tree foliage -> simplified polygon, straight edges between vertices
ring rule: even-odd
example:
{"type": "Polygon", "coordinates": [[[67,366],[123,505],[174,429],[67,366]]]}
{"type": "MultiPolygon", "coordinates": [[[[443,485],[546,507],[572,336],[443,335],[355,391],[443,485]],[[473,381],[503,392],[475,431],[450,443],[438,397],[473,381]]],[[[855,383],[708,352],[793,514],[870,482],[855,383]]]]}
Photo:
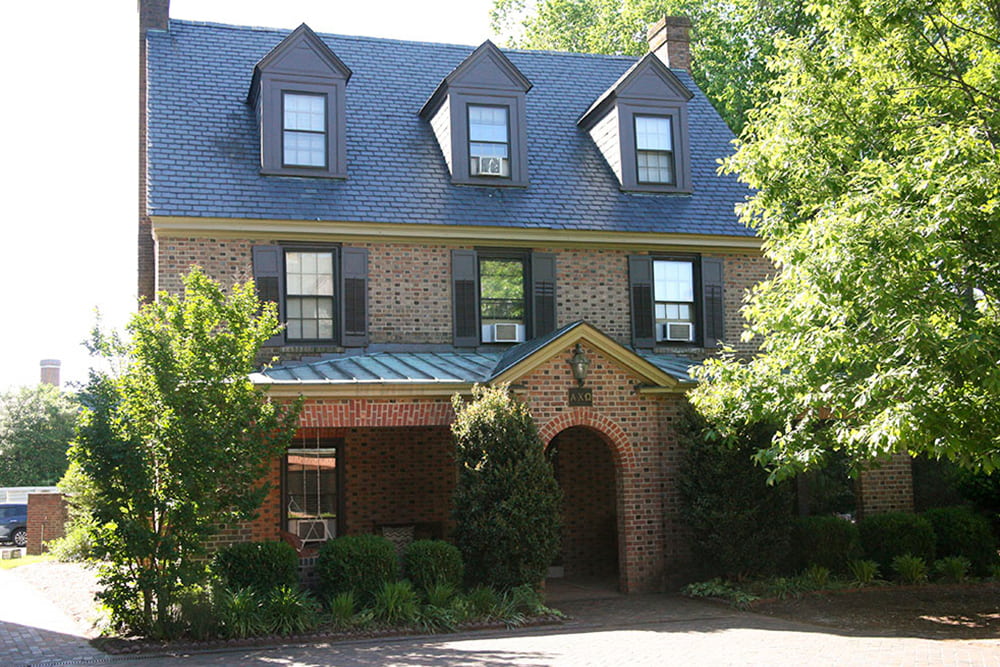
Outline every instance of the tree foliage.
{"type": "Polygon", "coordinates": [[[730,0],[723,2],[704,0],[494,0],[491,16],[493,30],[511,46],[520,48],[563,50],[596,53],[640,55],[647,51],[646,30],[665,15],[683,15],[692,19],[692,77],[734,131],[739,134],[745,124],[747,113],[766,99],[772,74],[767,68],[767,59],[776,52],[775,42],[780,38],[805,35],[811,32],[815,20],[804,11],[805,0],[775,0],[764,3],[753,0],[730,0]]]}
{"type": "Polygon", "coordinates": [[[560,490],[527,406],[513,398],[506,386],[492,387],[475,386],[473,402],[465,404],[457,394],[453,400],[456,416],[452,429],[456,445],[456,460],[460,469],[454,498],[455,540],[465,561],[467,577],[477,584],[485,584],[498,589],[508,589],[527,584],[533,586],[544,580],[549,566],[558,553],[561,533],[560,490]]]}
{"type": "Polygon", "coordinates": [[[30,486],[53,485],[61,478],[68,465],[66,454],[73,434],[79,407],[74,398],[49,383],[10,391],[0,396],[0,486],[30,486]]]}
{"type": "Polygon", "coordinates": [[[112,371],[93,371],[81,398],[85,407],[70,456],[91,484],[95,539],[110,562],[102,569],[103,597],[120,629],[163,635],[177,594],[203,580],[206,568],[206,540],[226,525],[252,518],[268,488],[262,481],[271,458],[285,449],[293,434],[299,406],[282,406],[271,402],[248,380],[259,345],[280,329],[273,306],[260,304],[251,283],[234,286],[228,295],[197,268],[184,278],[183,296],[160,294],[156,302],[143,306],[128,325],[129,340],[95,331],[93,348],[111,362],[112,371]]]}
{"type": "Polygon", "coordinates": [[[759,339],[762,353],[745,363],[733,357],[706,363],[692,401],[729,435],[742,423],[778,422],[783,427],[758,457],[782,476],[810,466],[826,447],[842,450],[854,461],[906,450],[990,471],[1000,465],[1000,112],[1000,3],[977,0],[848,0],[823,3],[814,8],[824,36],[820,44],[801,39],[785,41],[775,62],[774,102],[761,111],[728,166],[757,191],[743,214],[762,236],[766,254],[779,269],[774,277],[755,288],[745,309],[750,325],[745,336],[759,339]],[[816,442],[816,426],[828,420],[828,443],[816,442]]]}

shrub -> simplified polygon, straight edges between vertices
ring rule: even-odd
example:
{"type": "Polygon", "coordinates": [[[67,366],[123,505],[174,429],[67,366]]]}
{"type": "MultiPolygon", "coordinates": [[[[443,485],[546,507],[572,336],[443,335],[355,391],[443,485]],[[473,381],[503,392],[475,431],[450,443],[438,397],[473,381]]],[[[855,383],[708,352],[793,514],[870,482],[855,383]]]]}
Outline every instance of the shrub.
{"type": "Polygon", "coordinates": [[[418,590],[425,592],[438,585],[446,585],[457,589],[462,583],[464,571],[461,553],[458,548],[451,544],[440,540],[418,540],[411,543],[404,552],[403,563],[404,576],[411,581],[418,590]]]}
{"type": "Polygon", "coordinates": [[[768,485],[768,473],[754,462],[753,454],[770,443],[771,431],[761,428],[748,430],[733,447],[713,438],[706,423],[690,409],[678,426],[681,444],[687,451],[680,473],[679,483],[685,518],[691,530],[693,556],[703,575],[740,579],[751,575],[776,573],[785,570],[790,550],[793,501],[792,488],[788,482],[768,485]]]}
{"type": "Polygon", "coordinates": [[[418,596],[411,583],[405,579],[397,581],[386,581],[376,593],[373,602],[372,611],[375,621],[388,625],[406,625],[415,622],[418,616],[419,606],[418,596]]]}
{"type": "Polygon", "coordinates": [[[345,592],[337,595],[332,598],[329,603],[330,620],[333,626],[340,628],[348,627],[353,624],[355,619],[356,605],[353,592],[345,592]]]}
{"type": "Polygon", "coordinates": [[[283,586],[298,587],[298,557],[293,547],[284,542],[245,542],[231,544],[219,550],[213,559],[213,570],[229,589],[236,590],[244,588],[252,588],[265,595],[274,589],[283,586]]]}
{"type": "Polygon", "coordinates": [[[234,591],[225,589],[218,598],[217,612],[223,632],[228,638],[242,638],[255,636],[263,632],[266,626],[262,602],[259,595],[255,589],[247,587],[234,591]]]}
{"type": "Polygon", "coordinates": [[[908,554],[921,558],[927,563],[934,559],[935,537],[931,523],[926,519],[918,515],[899,512],[874,515],[861,520],[858,525],[862,546],[866,556],[884,566],[891,564],[897,556],[908,554]]]}
{"type": "Polygon", "coordinates": [[[931,522],[936,536],[936,553],[938,557],[960,556],[968,559],[973,569],[977,574],[984,575],[988,573],[992,564],[997,561],[997,543],[988,520],[967,507],[960,506],[930,509],[922,515],[931,522]]]}
{"type": "Polygon", "coordinates": [[[795,544],[800,567],[815,565],[823,566],[833,572],[845,572],[849,562],[861,556],[861,547],[858,529],[854,523],[833,515],[802,517],[796,520],[794,527],[795,544]]]}
{"type": "Polygon", "coordinates": [[[808,586],[812,590],[821,590],[827,588],[830,583],[831,570],[820,565],[813,564],[803,572],[802,579],[808,586]]]}
{"type": "Polygon", "coordinates": [[[301,591],[294,587],[284,585],[273,589],[266,599],[264,616],[267,630],[272,633],[280,635],[287,635],[300,634],[314,629],[318,623],[318,605],[309,594],[301,591]]]}
{"type": "Polygon", "coordinates": [[[971,562],[963,556],[950,556],[935,561],[934,566],[934,571],[941,580],[947,582],[960,583],[964,582],[971,567],[971,562]]]}
{"type": "Polygon", "coordinates": [[[893,558],[892,563],[892,568],[896,573],[901,583],[908,584],[915,584],[922,583],[927,581],[927,563],[923,558],[907,553],[893,558]]]}
{"type": "Polygon", "coordinates": [[[877,562],[870,560],[854,559],[848,563],[848,568],[853,578],[853,584],[857,586],[861,587],[873,584],[878,579],[879,565],[877,562]]]}
{"type": "Polygon", "coordinates": [[[397,578],[398,564],[396,547],[385,537],[373,535],[350,535],[331,540],[323,544],[318,555],[316,570],[320,583],[321,592],[329,598],[342,593],[353,591],[357,601],[364,605],[370,604],[384,584],[397,578]]]}
{"type": "Polygon", "coordinates": [[[501,603],[499,594],[493,589],[487,586],[479,585],[470,590],[465,597],[465,604],[469,619],[492,619],[498,617],[501,603]]]}
{"type": "Polygon", "coordinates": [[[513,399],[506,386],[494,387],[475,386],[473,390],[474,400],[466,405],[457,394],[453,400],[456,418],[452,426],[459,472],[454,497],[455,541],[463,556],[467,574],[474,582],[507,589],[523,584],[536,585],[545,578],[549,566],[558,553],[561,532],[560,491],[527,406],[513,399]]]}
{"type": "Polygon", "coordinates": [[[75,525],[71,523],[66,523],[67,531],[63,537],[52,540],[46,543],[47,550],[60,562],[83,562],[89,559],[93,551],[92,528],[82,525],[75,525]]]}

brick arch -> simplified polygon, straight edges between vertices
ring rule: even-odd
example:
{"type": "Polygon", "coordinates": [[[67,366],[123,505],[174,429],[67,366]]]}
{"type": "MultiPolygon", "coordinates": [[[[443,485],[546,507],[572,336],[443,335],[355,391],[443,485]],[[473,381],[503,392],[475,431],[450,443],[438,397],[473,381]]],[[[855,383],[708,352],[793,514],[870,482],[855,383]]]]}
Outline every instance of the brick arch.
{"type": "Polygon", "coordinates": [[[597,432],[607,443],[611,448],[613,461],[616,468],[621,470],[629,458],[631,448],[628,437],[623,428],[611,419],[589,408],[577,408],[572,411],[563,413],[546,422],[539,430],[539,435],[546,449],[557,435],[567,429],[580,426],[589,428],[597,432]]]}

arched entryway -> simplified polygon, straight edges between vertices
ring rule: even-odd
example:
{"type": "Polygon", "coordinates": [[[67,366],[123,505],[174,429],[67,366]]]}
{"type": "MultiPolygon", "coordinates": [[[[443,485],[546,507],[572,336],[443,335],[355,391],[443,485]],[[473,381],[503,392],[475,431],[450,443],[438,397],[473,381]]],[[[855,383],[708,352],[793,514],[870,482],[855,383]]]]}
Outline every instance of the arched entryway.
{"type": "Polygon", "coordinates": [[[617,589],[619,573],[618,485],[613,449],[599,432],[586,426],[573,426],[558,433],[549,443],[549,452],[553,462],[556,477],[563,492],[562,516],[563,520],[563,536],[560,556],[552,573],[569,581],[602,581],[617,589]]]}

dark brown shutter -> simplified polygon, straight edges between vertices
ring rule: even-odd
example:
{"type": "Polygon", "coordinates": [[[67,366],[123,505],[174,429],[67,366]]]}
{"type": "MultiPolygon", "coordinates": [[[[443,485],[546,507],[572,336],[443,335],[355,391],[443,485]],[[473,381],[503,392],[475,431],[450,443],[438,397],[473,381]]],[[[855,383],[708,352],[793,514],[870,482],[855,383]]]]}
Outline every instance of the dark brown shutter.
{"type": "Polygon", "coordinates": [[[556,305],[556,258],[555,254],[539,253],[532,253],[531,262],[533,329],[532,337],[537,338],[552,332],[557,328],[556,305]]]}
{"type": "Polygon", "coordinates": [[[701,304],[703,343],[704,347],[709,348],[719,347],[724,337],[724,311],[723,296],[724,292],[723,271],[723,262],[722,258],[702,257],[701,263],[702,302],[701,304]]]}
{"type": "MultiPolygon", "coordinates": [[[[252,251],[253,272],[255,284],[258,296],[262,301],[270,301],[278,304],[278,318],[284,324],[285,318],[283,293],[284,289],[283,251],[282,246],[272,245],[270,246],[253,246],[252,251]]],[[[264,345],[271,346],[282,345],[284,341],[284,331],[265,341],[264,345]]]]}
{"type": "Polygon", "coordinates": [[[472,250],[452,250],[453,319],[454,345],[460,347],[474,347],[479,345],[481,337],[479,329],[478,296],[478,268],[477,253],[472,250]]]}
{"type": "Polygon", "coordinates": [[[629,264],[629,289],[632,331],[632,343],[635,348],[652,348],[655,344],[653,292],[653,274],[652,259],[648,256],[630,256],[628,260],[629,264]]]}
{"type": "Polygon", "coordinates": [[[355,347],[367,345],[368,341],[367,328],[368,296],[368,250],[364,248],[343,247],[341,253],[341,317],[342,329],[341,342],[344,347],[355,347]]]}

